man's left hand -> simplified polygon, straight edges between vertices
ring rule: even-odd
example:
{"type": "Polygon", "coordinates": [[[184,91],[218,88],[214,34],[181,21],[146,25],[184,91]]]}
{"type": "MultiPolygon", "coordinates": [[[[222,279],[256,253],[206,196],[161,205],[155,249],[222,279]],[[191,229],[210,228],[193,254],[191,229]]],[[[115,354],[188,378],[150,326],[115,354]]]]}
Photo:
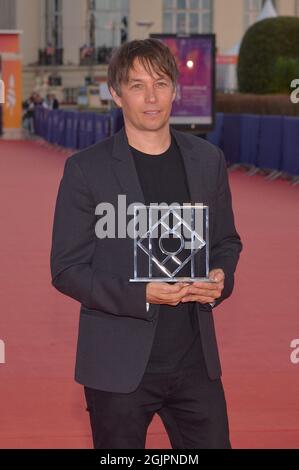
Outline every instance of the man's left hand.
{"type": "Polygon", "coordinates": [[[182,303],[189,302],[198,302],[204,304],[211,303],[220,298],[222,291],[224,287],[224,281],[225,275],[223,269],[214,269],[209,272],[209,278],[215,282],[195,282],[190,285],[185,296],[181,300],[182,303]]]}

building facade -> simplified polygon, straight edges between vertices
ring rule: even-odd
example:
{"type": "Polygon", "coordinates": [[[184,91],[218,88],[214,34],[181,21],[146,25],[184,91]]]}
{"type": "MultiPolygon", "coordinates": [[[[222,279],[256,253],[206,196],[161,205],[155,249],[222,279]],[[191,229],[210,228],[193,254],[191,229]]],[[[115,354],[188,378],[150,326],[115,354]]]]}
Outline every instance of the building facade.
{"type": "MultiPolygon", "coordinates": [[[[90,80],[105,80],[107,67],[105,63],[111,49],[128,40],[148,37],[152,33],[216,33],[217,53],[223,53],[240,41],[246,30],[255,20],[260,11],[265,0],[90,0],[0,0],[0,29],[15,29],[22,30],[23,81],[23,94],[26,98],[35,88],[45,93],[49,85],[56,87],[61,100],[71,102],[74,97],[71,92],[90,80]]],[[[279,15],[299,16],[299,0],[272,0],[279,15]]]]}

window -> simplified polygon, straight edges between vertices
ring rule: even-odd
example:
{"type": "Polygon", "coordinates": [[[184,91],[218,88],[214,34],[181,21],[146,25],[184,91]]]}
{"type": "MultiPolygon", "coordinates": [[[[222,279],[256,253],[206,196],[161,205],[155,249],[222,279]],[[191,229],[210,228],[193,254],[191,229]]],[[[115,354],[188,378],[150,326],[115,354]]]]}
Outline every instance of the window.
{"type": "Polygon", "coordinates": [[[95,23],[95,46],[100,47],[104,46],[109,47],[116,47],[127,40],[128,40],[128,24],[129,0],[94,0],[95,7],[94,11],[95,23]]]}
{"type": "Polygon", "coordinates": [[[16,27],[16,7],[15,0],[1,0],[0,3],[0,29],[8,30],[9,29],[15,29],[16,27]]]}
{"type": "MultiPolygon", "coordinates": [[[[250,26],[255,23],[256,19],[260,12],[266,0],[244,0],[245,6],[244,21],[245,25],[245,29],[246,29],[250,26]]],[[[272,0],[272,3],[275,8],[276,6],[276,1],[272,0]]]]}
{"type": "Polygon", "coordinates": [[[207,33],[212,31],[212,0],[163,0],[163,32],[166,33],[180,34],[199,33],[207,33]]]}
{"type": "Polygon", "coordinates": [[[46,47],[57,49],[62,49],[62,0],[46,0],[45,4],[46,26],[45,30],[46,40],[46,47]]]}

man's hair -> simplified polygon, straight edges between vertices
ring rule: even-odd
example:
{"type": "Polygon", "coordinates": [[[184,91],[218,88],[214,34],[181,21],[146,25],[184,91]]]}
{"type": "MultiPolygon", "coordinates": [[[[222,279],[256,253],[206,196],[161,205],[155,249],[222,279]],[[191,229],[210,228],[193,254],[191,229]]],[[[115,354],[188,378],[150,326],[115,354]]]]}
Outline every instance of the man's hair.
{"type": "Polygon", "coordinates": [[[128,83],[129,72],[133,65],[135,59],[137,58],[149,74],[152,75],[151,69],[159,75],[166,74],[171,80],[175,88],[179,73],[175,58],[169,48],[160,40],[152,38],[141,40],[134,40],[125,43],[114,51],[109,63],[108,72],[108,87],[113,89],[120,97],[121,95],[121,83],[128,83]]]}

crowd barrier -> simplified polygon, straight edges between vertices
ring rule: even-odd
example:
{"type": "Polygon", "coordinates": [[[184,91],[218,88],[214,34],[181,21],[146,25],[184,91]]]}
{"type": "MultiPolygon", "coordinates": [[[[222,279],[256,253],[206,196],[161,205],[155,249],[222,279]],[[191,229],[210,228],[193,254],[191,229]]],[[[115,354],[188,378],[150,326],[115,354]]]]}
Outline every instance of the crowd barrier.
{"type": "Polygon", "coordinates": [[[227,160],[230,165],[239,164],[245,164],[260,169],[280,172],[284,172],[295,177],[299,175],[299,117],[244,114],[229,114],[217,113],[214,131],[207,135],[207,140],[220,147],[223,151],[227,160]]]}
{"type": "MultiPolygon", "coordinates": [[[[297,177],[299,173],[299,117],[244,114],[229,114],[217,113],[214,131],[206,135],[207,140],[220,147],[223,151],[229,165],[239,164],[248,165],[255,168],[287,173],[297,177]]],[[[38,106],[35,111],[35,133],[51,143],[71,149],[83,149],[114,134],[123,126],[123,118],[121,109],[117,108],[113,109],[107,114],[99,114],[88,112],[57,110],[52,111],[38,106]]]]}
{"type": "Polygon", "coordinates": [[[34,124],[35,133],[52,144],[57,145],[71,149],[83,149],[91,145],[108,137],[118,131],[123,125],[123,119],[121,110],[117,108],[106,114],[99,114],[91,112],[85,112],[62,110],[51,110],[41,107],[35,107],[34,124]]]}

